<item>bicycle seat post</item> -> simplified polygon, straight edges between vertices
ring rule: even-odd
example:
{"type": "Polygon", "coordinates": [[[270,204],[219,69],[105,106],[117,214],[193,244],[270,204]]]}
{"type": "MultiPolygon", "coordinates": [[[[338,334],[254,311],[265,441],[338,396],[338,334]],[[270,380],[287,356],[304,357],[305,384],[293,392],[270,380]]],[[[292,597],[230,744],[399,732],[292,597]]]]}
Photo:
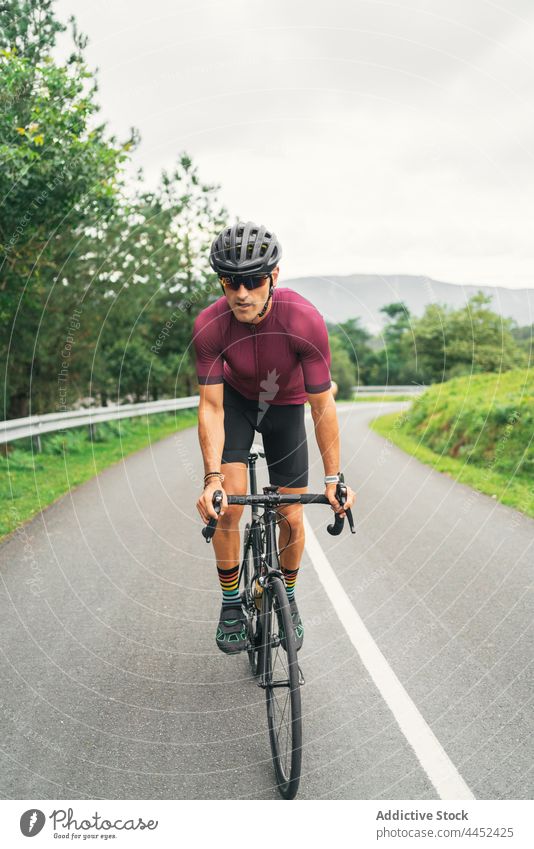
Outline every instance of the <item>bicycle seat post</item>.
{"type": "MultiPolygon", "coordinates": [[[[248,460],[250,483],[250,494],[254,495],[258,494],[257,489],[256,466],[256,462],[259,457],[265,457],[264,449],[258,444],[253,444],[249,452],[248,460]]],[[[252,516],[254,520],[259,517],[259,509],[258,505],[252,505],[252,516]]]]}

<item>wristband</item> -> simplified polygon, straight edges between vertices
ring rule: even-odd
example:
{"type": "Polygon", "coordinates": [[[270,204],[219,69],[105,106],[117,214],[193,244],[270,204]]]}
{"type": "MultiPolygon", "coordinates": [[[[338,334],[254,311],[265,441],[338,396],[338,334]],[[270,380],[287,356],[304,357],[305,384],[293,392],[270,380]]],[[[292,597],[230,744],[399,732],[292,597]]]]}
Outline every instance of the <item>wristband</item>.
{"type": "Polygon", "coordinates": [[[225,478],[224,474],[220,472],[208,472],[204,477],[204,488],[206,485],[208,480],[213,477],[217,477],[219,478],[221,483],[223,483],[225,478]]]}

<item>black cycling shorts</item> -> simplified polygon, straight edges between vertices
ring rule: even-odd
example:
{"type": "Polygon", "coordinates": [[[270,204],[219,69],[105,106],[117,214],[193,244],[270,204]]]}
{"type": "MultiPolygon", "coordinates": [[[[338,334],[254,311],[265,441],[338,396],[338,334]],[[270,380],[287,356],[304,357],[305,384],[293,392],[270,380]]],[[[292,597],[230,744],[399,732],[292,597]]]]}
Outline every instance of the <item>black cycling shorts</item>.
{"type": "Polygon", "coordinates": [[[279,486],[300,488],[308,486],[308,455],[306,433],[304,419],[304,404],[288,405],[276,405],[247,399],[224,380],[224,415],[225,441],[221,463],[241,462],[247,465],[249,452],[254,440],[255,431],[262,434],[264,449],[268,466],[270,483],[279,486]]]}

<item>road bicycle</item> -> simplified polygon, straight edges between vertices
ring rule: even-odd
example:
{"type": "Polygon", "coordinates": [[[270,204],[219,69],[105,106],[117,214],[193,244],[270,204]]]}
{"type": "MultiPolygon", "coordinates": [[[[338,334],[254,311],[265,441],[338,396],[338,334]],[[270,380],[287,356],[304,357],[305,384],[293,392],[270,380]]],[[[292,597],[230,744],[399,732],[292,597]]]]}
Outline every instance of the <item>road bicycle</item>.
{"type": "MultiPolygon", "coordinates": [[[[261,447],[253,445],[248,458],[251,494],[241,496],[227,495],[228,504],[249,505],[252,509],[251,522],[246,524],[243,543],[243,556],[240,567],[239,580],[241,599],[247,622],[247,650],[251,670],[260,688],[265,689],[269,737],[278,791],[284,799],[293,799],[296,795],[301,777],[302,749],[301,686],[305,681],[297,659],[297,650],[284,578],[280,564],[276,538],[276,527],[279,521],[287,519],[275,508],[288,504],[330,504],[323,494],[290,494],[278,492],[278,487],[270,485],[263,488],[263,494],[257,494],[256,471],[256,460],[265,455],[261,447]]],[[[336,514],[334,522],[326,528],[331,535],[338,535],[343,528],[345,520],[336,514]]],[[[217,520],[212,518],[201,532],[209,543],[216,529],[217,520]]],[[[345,504],[347,492],[344,482],[337,484],[336,496],[340,504],[345,504]]],[[[212,497],[216,513],[220,512],[223,498],[221,490],[217,490],[212,497]]],[[[355,533],[352,512],[347,508],[346,513],[351,532],[355,533]]]]}

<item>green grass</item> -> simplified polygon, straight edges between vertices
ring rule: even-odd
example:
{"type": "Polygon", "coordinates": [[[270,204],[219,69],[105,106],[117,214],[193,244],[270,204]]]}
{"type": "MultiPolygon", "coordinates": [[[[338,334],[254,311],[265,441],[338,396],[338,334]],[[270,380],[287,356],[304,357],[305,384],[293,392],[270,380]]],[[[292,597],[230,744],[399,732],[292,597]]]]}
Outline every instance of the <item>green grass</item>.
{"type": "Polygon", "coordinates": [[[0,499],[3,508],[0,514],[0,540],[73,488],[93,477],[103,470],[144,447],[174,433],[197,424],[197,409],[192,409],[97,424],[95,440],[89,441],[87,427],[41,436],[42,453],[34,453],[30,439],[20,440],[12,443],[7,457],[0,456],[0,499]]]}
{"type": "Polygon", "coordinates": [[[356,403],[365,401],[366,402],[391,402],[412,401],[415,396],[403,394],[395,394],[383,395],[376,393],[369,395],[357,394],[351,400],[356,403]]]}
{"type": "Polygon", "coordinates": [[[533,517],[534,511],[534,370],[516,370],[499,374],[483,374],[454,379],[443,384],[436,384],[415,400],[408,411],[389,414],[376,419],[371,425],[374,430],[404,450],[443,473],[533,517]]]}

